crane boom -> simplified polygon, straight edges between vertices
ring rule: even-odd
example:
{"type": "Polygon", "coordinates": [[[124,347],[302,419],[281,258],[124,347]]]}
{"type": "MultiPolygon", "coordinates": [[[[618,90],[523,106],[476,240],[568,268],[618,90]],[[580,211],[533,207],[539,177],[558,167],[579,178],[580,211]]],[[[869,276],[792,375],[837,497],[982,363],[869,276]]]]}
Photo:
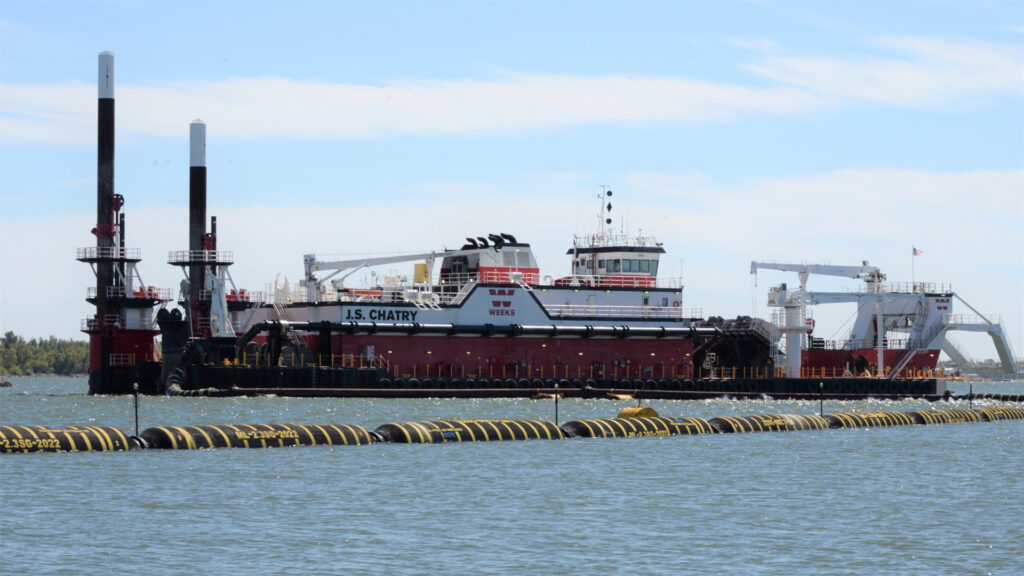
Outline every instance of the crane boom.
{"type": "Polygon", "coordinates": [[[422,260],[428,264],[428,269],[432,267],[433,262],[439,257],[445,257],[465,255],[486,252],[488,248],[477,248],[462,250],[449,250],[438,252],[433,252],[369,258],[361,258],[346,260],[322,261],[317,259],[315,254],[307,254],[303,256],[305,277],[308,294],[311,301],[315,300],[318,288],[321,284],[335,275],[345,270],[395,263],[422,260]],[[316,273],[322,271],[334,271],[324,278],[317,278],[316,273]]]}
{"type": "Polygon", "coordinates": [[[861,266],[851,266],[807,264],[775,263],[751,261],[751,274],[755,274],[760,269],[766,269],[797,273],[800,280],[800,290],[805,290],[807,279],[811,274],[845,277],[863,280],[870,283],[880,282],[886,278],[878,267],[869,265],[867,261],[863,261],[861,266]]]}

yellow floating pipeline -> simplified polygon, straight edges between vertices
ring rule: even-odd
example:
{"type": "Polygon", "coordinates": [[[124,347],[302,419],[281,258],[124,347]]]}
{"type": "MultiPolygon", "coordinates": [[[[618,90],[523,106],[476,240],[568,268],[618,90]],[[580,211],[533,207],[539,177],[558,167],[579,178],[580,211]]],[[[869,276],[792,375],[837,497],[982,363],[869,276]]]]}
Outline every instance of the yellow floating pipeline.
{"type": "Polygon", "coordinates": [[[906,412],[913,418],[917,424],[924,424],[928,425],[956,423],[979,422],[983,421],[982,415],[978,412],[974,410],[962,409],[932,409],[928,410],[919,410],[906,412]]]}
{"type": "Polygon", "coordinates": [[[784,414],[766,414],[758,415],[723,417],[714,418],[709,421],[718,433],[738,433],[772,431],[822,430],[830,428],[829,422],[824,418],[818,415],[784,414]]]}
{"type": "Polygon", "coordinates": [[[868,412],[846,413],[827,414],[823,417],[828,421],[831,428],[885,427],[917,424],[916,420],[907,413],[882,411],[884,412],[868,412]]]}
{"type": "Polygon", "coordinates": [[[1012,407],[990,407],[986,408],[979,408],[973,410],[981,413],[982,417],[985,421],[1018,420],[1024,419],[1024,408],[1012,407]]]}
{"type": "Polygon", "coordinates": [[[155,427],[146,429],[140,435],[147,448],[170,449],[202,449],[232,447],[237,448],[256,448],[317,445],[364,445],[373,442],[370,433],[362,426],[344,425],[261,424],[257,425],[219,425],[155,427]]]}
{"type": "Polygon", "coordinates": [[[136,440],[128,437],[119,429],[110,427],[83,427],[71,426],[64,428],[53,428],[38,426],[12,426],[0,425],[0,453],[103,451],[124,451],[141,447],[136,440]]]}
{"type": "Polygon", "coordinates": [[[563,439],[563,433],[553,422],[540,420],[452,420],[442,421],[391,423],[380,426],[374,431],[374,435],[382,442],[397,443],[432,443],[545,439],[563,439]]]}
{"type": "Polygon", "coordinates": [[[694,417],[671,418],[659,417],[640,417],[638,418],[616,418],[576,420],[565,423],[561,427],[566,437],[626,437],[712,434],[716,432],[707,420],[694,417]]]}

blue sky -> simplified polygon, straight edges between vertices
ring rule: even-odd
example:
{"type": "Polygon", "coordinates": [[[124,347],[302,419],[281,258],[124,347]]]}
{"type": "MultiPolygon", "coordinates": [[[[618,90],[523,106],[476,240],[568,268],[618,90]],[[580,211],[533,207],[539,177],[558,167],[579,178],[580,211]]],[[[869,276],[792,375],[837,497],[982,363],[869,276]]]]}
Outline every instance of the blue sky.
{"type": "MultiPolygon", "coordinates": [[[[143,248],[142,274],[147,283],[175,288],[181,272],[166,265],[166,253],[187,245],[188,122],[199,117],[208,123],[209,212],[218,216],[221,248],[235,251],[235,282],[260,290],[280,271],[297,280],[303,254],[419,251],[460,244],[461,238],[504,230],[532,243],[545,274],[568,273],[564,254],[574,234],[592,231],[600,184],[616,190],[617,225],[656,234],[668,249],[661,276],[684,276],[687,303],[709,315],[768,314],[764,301],[768,286],[791,279],[778,272],[749,277],[750,260],[852,264],[869,259],[896,281],[911,280],[911,246],[925,250],[913,265],[915,279],[946,283],[981,312],[1000,314],[1019,354],[1024,351],[1024,9],[1020,2],[839,2],[473,3],[1,2],[0,8],[0,328],[32,336],[80,337],[79,320],[91,313],[84,297],[92,272],[73,258],[74,248],[93,244],[97,54],[106,49],[116,53],[117,140],[116,191],[126,197],[128,245],[143,248]]],[[[836,306],[816,310],[822,337],[838,337],[853,310],[836,306]]],[[[987,341],[961,335],[955,338],[979,358],[993,355],[987,341]]],[[[817,277],[812,289],[853,287],[846,281],[817,277]]]]}

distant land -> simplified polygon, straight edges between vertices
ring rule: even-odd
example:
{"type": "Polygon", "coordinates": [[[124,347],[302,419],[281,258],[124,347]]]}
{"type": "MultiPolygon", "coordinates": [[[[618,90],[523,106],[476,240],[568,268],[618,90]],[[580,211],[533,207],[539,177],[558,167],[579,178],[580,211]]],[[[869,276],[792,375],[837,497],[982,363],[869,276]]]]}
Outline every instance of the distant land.
{"type": "Polygon", "coordinates": [[[58,375],[62,376],[87,374],[88,341],[64,340],[51,336],[47,339],[32,339],[27,341],[12,331],[7,331],[0,342],[0,376],[58,375]]]}

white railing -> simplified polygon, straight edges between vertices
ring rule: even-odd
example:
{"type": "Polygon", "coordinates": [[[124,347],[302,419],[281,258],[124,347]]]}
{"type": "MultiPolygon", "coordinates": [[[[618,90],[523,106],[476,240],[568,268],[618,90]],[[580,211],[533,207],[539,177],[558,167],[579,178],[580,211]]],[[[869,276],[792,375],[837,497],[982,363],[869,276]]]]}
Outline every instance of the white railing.
{"type": "Polygon", "coordinates": [[[443,282],[439,281],[439,285],[445,286],[450,285],[461,286],[470,282],[508,284],[513,284],[520,280],[533,285],[539,284],[542,276],[538,273],[533,273],[521,272],[514,269],[510,271],[489,271],[481,273],[472,273],[450,274],[446,275],[443,282]]]}
{"type": "MultiPolygon", "coordinates": [[[[159,301],[169,301],[172,297],[172,289],[158,288],[152,286],[140,287],[136,289],[128,296],[123,286],[107,286],[104,292],[107,298],[122,298],[145,299],[151,299],[159,301]]],[[[97,289],[94,287],[87,287],[87,299],[94,299],[97,295],[97,289]]]]}
{"type": "Polygon", "coordinates": [[[114,314],[109,314],[96,317],[86,317],[81,320],[81,331],[92,331],[101,330],[107,327],[123,327],[125,324],[125,320],[122,316],[114,314]]]}
{"type": "Polygon", "coordinates": [[[633,235],[622,233],[609,232],[602,234],[578,235],[574,236],[574,248],[583,249],[595,247],[606,247],[610,246],[615,247],[623,246],[628,247],[644,247],[657,248],[661,247],[661,243],[659,243],[654,235],[633,235]]]}
{"type": "Polygon", "coordinates": [[[922,282],[892,282],[890,283],[885,283],[881,285],[881,292],[886,293],[892,293],[907,294],[916,293],[947,294],[952,293],[952,285],[944,283],[922,282]]]}
{"type": "MultiPolygon", "coordinates": [[[[808,347],[812,349],[841,350],[866,349],[874,349],[877,347],[874,339],[849,339],[841,340],[813,338],[808,347]]],[[[916,342],[906,339],[885,338],[883,342],[886,350],[903,350],[916,342]]]]}
{"type": "Polygon", "coordinates": [[[141,250],[137,248],[103,247],[87,247],[76,249],[76,260],[141,260],[141,250]]]}
{"type": "Polygon", "coordinates": [[[679,319],[700,318],[701,311],[697,309],[686,309],[678,307],[664,306],[621,305],[616,306],[608,305],[584,304],[555,304],[544,306],[549,314],[556,317],[613,317],[643,319],[679,319]]]}
{"type": "Polygon", "coordinates": [[[168,253],[168,263],[174,265],[182,265],[196,263],[225,264],[229,264],[233,263],[233,251],[193,250],[183,250],[181,251],[172,251],[168,253]]]}
{"type": "MultiPolygon", "coordinates": [[[[458,304],[477,283],[487,283],[506,284],[527,289],[553,286],[554,280],[547,276],[541,283],[539,274],[523,274],[521,279],[514,271],[511,275],[506,273],[484,274],[460,274],[447,277],[445,282],[434,284],[434,292],[428,291],[425,284],[400,283],[371,288],[347,288],[341,292],[328,283],[323,285],[324,291],[317,301],[325,303],[371,302],[396,303],[419,303],[429,307],[445,304],[458,304]]],[[[566,286],[571,288],[601,290],[629,287],[678,290],[682,288],[681,277],[660,281],[657,287],[644,285],[638,281],[620,282],[604,285],[593,282],[601,277],[577,276],[580,286],[566,286]]],[[[308,300],[305,286],[293,285],[282,298],[278,298],[275,291],[268,292],[265,302],[285,305],[308,300]]],[[[700,309],[692,308],[684,312],[683,317],[699,317],[700,309]]],[[[675,306],[676,316],[680,315],[680,308],[675,306]]],[[[583,308],[589,305],[580,304],[583,308]]]]}
{"type": "Polygon", "coordinates": [[[974,314],[946,314],[943,318],[943,323],[947,325],[952,324],[977,325],[992,325],[1001,324],[1001,316],[997,314],[981,316],[974,314]]]}

